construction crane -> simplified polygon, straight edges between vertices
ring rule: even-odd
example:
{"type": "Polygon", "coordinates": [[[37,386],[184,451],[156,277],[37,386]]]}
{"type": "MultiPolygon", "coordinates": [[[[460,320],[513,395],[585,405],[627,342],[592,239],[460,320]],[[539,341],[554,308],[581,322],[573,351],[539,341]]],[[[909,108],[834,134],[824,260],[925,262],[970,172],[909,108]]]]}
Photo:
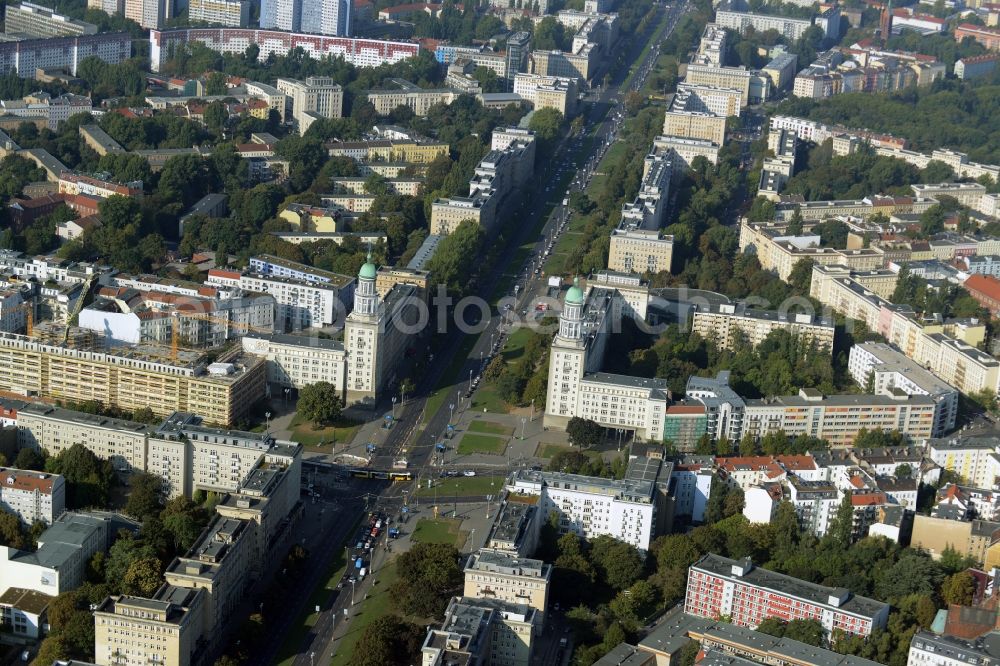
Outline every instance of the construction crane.
{"type": "Polygon", "coordinates": [[[84,303],[92,285],[95,275],[91,275],[86,280],[84,284],[80,295],[77,299],[72,312],[67,315],[66,325],[63,330],[62,343],[64,345],[68,342],[69,331],[73,321],[79,314],[83,307],[84,303]]]}

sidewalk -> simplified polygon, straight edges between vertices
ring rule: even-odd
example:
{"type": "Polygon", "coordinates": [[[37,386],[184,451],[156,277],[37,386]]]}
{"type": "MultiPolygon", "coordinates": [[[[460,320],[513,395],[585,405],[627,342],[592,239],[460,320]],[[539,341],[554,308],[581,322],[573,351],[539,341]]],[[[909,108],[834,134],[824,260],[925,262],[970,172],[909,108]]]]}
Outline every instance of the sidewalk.
{"type": "Polygon", "coordinates": [[[441,432],[438,437],[449,448],[443,455],[443,464],[447,466],[455,465],[482,466],[486,467],[497,466],[507,467],[537,464],[545,459],[540,456],[547,445],[570,446],[566,432],[545,429],[542,420],[542,414],[537,408],[532,421],[529,407],[507,414],[466,410],[456,410],[455,421],[455,429],[452,439],[446,439],[441,432]],[[470,425],[476,422],[490,423],[505,426],[512,434],[508,436],[493,435],[507,441],[507,445],[502,454],[497,455],[482,453],[459,455],[458,448],[464,435],[469,432],[470,425]]]}

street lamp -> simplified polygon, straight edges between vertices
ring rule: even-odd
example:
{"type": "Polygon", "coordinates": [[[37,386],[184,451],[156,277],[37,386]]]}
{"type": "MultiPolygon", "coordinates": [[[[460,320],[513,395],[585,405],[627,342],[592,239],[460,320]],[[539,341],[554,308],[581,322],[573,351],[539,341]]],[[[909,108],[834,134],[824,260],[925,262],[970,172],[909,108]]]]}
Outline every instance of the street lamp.
{"type": "Polygon", "coordinates": [[[454,410],[455,404],[450,402],[449,407],[450,411],[450,415],[449,424],[453,424],[454,422],[454,410]]]}
{"type": "Polygon", "coordinates": [[[523,417],[521,417],[522,432],[520,438],[523,442],[524,438],[525,426],[527,419],[523,417]]]}
{"type": "Polygon", "coordinates": [[[472,379],[474,372],[474,370],[470,369],[469,374],[469,389],[468,389],[471,393],[472,389],[472,379]]]}
{"type": "Polygon", "coordinates": [[[352,579],[352,591],[351,606],[355,605],[355,587],[356,581],[352,579]]]}
{"type": "Polygon", "coordinates": [[[395,419],[395,406],[397,399],[394,395],[391,399],[392,407],[392,417],[394,421],[395,419]]]}
{"type": "Polygon", "coordinates": [[[269,421],[271,414],[269,411],[265,412],[266,426],[266,432],[269,432],[269,421]]]}

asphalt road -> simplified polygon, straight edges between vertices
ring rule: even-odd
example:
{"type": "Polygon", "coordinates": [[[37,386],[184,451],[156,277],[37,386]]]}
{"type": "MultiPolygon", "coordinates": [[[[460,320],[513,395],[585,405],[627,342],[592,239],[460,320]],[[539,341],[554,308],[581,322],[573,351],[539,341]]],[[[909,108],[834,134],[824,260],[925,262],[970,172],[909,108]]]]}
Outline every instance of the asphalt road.
{"type": "MultiPolygon", "coordinates": [[[[586,116],[590,126],[599,122],[588,156],[579,155],[583,144],[578,137],[566,136],[545,170],[538,174],[538,181],[554,184],[523,203],[515,218],[521,220],[498,260],[497,267],[511,267],[516,260],[519,248],[535,236],[535,244],[521,271],[516,295],[510,293],[500,304],[511,303],[510,313],[516,315],[529,307],[545,280],[534,270],[543,264],[545,249],[557,240],[571,212],[559,203],[569,192],[584,189],[597,165],[615,139],[625,117],[620,82],[596,93],[586,116]],[[574,158],[579,166],[575,174],[566,175],[574,158]],[[547,210],[549,215],[539,234],[536,230],[547,210]],[[555,185],[568,179],[567,192],[555,185]],[[558,201],[550,211],[551,199],[558,201]]],[[[404,404],[395,406],[396,425],[390,430],[381,430],[371,468],[390,469],[394,460],[406,456],[411,470],[424,479],[438,474],[432,464],[434,445],[443,437],[453,413],[468,407],[469,376],[476,377],[488,357],[502,346],[502,341],[511,329],[502,307],[481,325],[481,332],[455,383],[445,389],[450,396],[426,420],[426,427],[420,428],[429,395],[438,387],[466,335],[453,326],[433,363],[418,383],[415,395],[404,404]]],[[[323,562],[329,562],[363,509],[359,496],[363,491],[377,496],[369,508],[395,517],[405,502],[423,502],[427,498],[410,498],[415,482],[390,484],[377,481],[352,480],[342,493],[345,497],[335,527],[321,537],[324,545],[315,569],[288,598],[302,600],[296,608],[290,607],[286,620],[274,629],[270,643],[276,647],[254,663],[272,663],[278,646],[304,608],[309,591],[326,571],[323,562]]],[[[295,660],[295,666],[311,666],[328,663],[335,624],[345,621],[343,610],[351,605],[351,589],[346,587],[333,593],[295,660]]],[[[629,89],[640,90],[658,54],[658,43],[669,35],[688,5],[681,3],[667,8],[653,36],[657,46],[643,59],[629,89]]],[[[564,635],[559,628],[550,630],[551,642],[543,642],[542,664],[564,660],[557,640],[564,635]]],[[[481,277],[478,294],[489,299],[502,277],[502,269],[481,277]]],[[[384,529],[373,554],[377,569],[386,556],[384,529]]],[[[374,577],[370,575],[354,587],[355,600],[362,599],[374,577]]],[[[636,61],[648,41],[635,40],[628,60],[636,61]]],[[[451,501],[482,501],[481,496],[447,499],[451,501]]]]}

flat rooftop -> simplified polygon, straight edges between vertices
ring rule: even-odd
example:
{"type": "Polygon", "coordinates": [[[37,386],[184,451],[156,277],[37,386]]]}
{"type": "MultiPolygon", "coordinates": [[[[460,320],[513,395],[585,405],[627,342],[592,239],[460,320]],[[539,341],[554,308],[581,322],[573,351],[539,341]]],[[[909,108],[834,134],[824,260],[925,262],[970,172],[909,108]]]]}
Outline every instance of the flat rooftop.
{"type": "Polygon", "coordinates": [[[830,606],[830,597],[848,597],[836,608],[840,611],[867,618],[876,616],[888,604],[850,593],[847,589],[823,586],[755,566],[742,575],[736,575],[732,572],[734,567],[744,566],[745,563],[713,554],[707,554],[692,566],[692,569],[698,569],[720,577],[737,580],[753,587],[770,590],[782,595],[791,596],[824,606],[830,606]]]}

